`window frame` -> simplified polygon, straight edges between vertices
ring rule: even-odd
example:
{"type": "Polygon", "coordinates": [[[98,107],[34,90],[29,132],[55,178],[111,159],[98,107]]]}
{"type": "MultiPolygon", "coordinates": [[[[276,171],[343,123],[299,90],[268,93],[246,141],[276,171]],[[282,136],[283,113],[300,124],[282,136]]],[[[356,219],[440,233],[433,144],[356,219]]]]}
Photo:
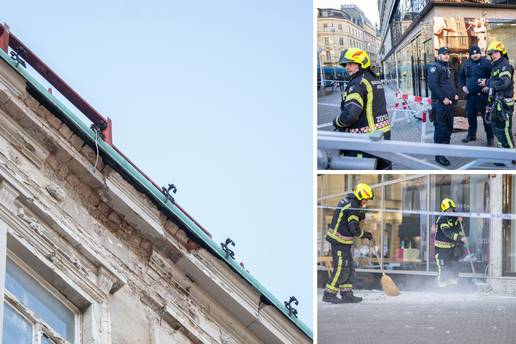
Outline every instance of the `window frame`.
{"type": "MultiPolygon", "coordinates": [[[[18,256],[7,248],[6,252],[6,256],[24,272],[28,274],[32,278],[53,297],[59,301],[74,314],[74,335],[73,342],[70,342],[63,337],[42,319],[37,316],[31,309],[26,306],[4,287],[4,303],[8,303],[15,311],[33,326],[32,340],[32,344],[40,343],[42,335],[45,334],[52,341],[57,343],[76,344],[80,344],[82,336],[81,330],[82,318],[82,314],[81,310],[64,296],[52,285],[35,271],[18,256]]],[[[7,258],[6,265],[7,267],[7,258]]]]}

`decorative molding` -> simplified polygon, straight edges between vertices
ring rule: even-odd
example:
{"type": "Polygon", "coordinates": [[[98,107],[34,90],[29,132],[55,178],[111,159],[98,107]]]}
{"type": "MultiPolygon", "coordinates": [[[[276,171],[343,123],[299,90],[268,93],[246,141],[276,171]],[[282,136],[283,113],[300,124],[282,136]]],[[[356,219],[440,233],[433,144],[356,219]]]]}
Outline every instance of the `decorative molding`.
{"type": "Polygon", "coordinates": [[[164,230],[160,220],[160,213],[156,206],[149,201],[147,197],[136,190],[134,186],[125,181],[119,173],[112,171],[107,175],[105,180],[106,184],[108,203],[114,210],[124,215],[125,220],[138,230],[147,234],[153,237],[162,237],[164,234],[164,230]]]}
{"type": "Polygon", "coordinates": [[[15,201],[18,197],[20,195],[18,191],[6,181],[2,180],[1,182],[0,180],[0,204],[1,204],[11,211],[12,213],[16,213],[17,207],[16,209],[15,201]]]}
{"type": "Polygon", "coordinates": [[[99,287],[106,295],[110,294],[113,287],[115,285],[116,279],[109,271],[102,267],[100,267],[97,271],[97,284],[99,287]]]}

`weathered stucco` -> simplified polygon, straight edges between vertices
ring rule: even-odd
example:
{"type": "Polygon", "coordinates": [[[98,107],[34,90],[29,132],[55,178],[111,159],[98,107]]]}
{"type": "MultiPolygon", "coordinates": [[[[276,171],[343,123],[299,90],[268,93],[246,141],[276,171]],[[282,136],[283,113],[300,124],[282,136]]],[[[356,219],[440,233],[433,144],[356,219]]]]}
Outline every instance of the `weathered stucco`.
{"type": "Polygon", "coordinates": [[[259,293],[225,264],[203,248],[172,220],[158,210],[148,197],[138,191],[99,156],[96,169],[92,168],[97,158],[95,149],[87,144],[64,123],[27,93],[24,80],[4,62],[0,60],[0,222],[7,230],[7,249],[31,266],[82,311],[81,322],[81,343],[222,343],[307,343],[312,342],[298,327],[274,307],[261,302],[259,293]]]}

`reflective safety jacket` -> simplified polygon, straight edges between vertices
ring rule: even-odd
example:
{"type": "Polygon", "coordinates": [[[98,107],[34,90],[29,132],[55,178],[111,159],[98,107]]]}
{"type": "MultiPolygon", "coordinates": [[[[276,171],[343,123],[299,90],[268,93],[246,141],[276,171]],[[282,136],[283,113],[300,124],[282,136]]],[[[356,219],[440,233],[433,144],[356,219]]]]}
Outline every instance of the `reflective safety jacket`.
{"type": "MultiPolygon", "coordinates": [[[[507,102],[511,102],[514,94],[514,81],[513,83],[514,68],[505,57],[501,57],[498,61],[493,62],[493,66],[490,79],[486,81],[486,85],[494,90],[494,97],[507,98],[507,102]]],[[[509,105],[514,105],[512,104],[506,104],[509,105]]]]}
{"type": "Polygon", "coordinates": [[[390,122],[386,107],[384,88],[381,80],[376,77],[370,69],[366,69],[358,72],[351,76],[350,80],[342,96],[341,107],[341,112],[334,122],[337,128],[341,131],[353,133],[371,133],[377,130],[388,132],[390,131],[390,122]]]}
{"type": "Polygon", "coordinates": [[[356,237],[363,238],[364,232],[360,227],[359,223],[364,217],[364,213],[360,209],[360,203],[353,193],[349,193],[344,198],[340,200],[334,213],[332,221],[326,235],[326,240],[333,244],[349,245],[353,245],[353,238],[356,237]]]}
{"type": "Polygon", "coordinates": [[[435,239],[435,248],[451,248],[455,247],[457,242],[460,242],[462,237],[461,232],[460,225],[458,217],[454,216],[444,216],[442,215],[437,218],[436,225],[437,229],[435,239]]]}

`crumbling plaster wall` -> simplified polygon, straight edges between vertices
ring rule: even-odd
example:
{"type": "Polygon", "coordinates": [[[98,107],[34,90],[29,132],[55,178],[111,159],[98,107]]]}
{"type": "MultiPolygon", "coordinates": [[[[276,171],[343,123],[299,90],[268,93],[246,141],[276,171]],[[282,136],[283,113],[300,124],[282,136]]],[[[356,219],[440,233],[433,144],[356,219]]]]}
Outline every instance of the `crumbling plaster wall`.
{"type": "Polygon", "coordinates": [[[102,290],[96,301],[105,308],[96,315],[102,318],[98,326],[97,334],[84,334],[85,342],[92,343],[198,343],[261,343],[249,330],[204,291],[200,290],[174,263],[174,259],[192,250],[199,250],[198,243],[189,239],[184,231],[157,211],[147,197],[137,191],[99,158],[95,173],[90,170],[97,159],[95,150],[88,145],[65,124],[25,92],[17,94],[0,82],[0,163],[2,167],[0,179],[8,175],[26,189],[17,200],[17,217],[23,220],[34,230],[32,237],[49,243],[55,250],[42,256],[54,262],[57,268],[67,265],[102,290]],[[140,231],[121,213],[113,209],[113,202],[105,186],[105,179],[113,177],[140,203],[158,216],[162,237],[140,231]],[[92,256],[106,263],[123,283],[109,273],[107,284],[100,276],[97,263],[92,262],[92,256]],[[31,202],[36,202],[52,221],[32,209],[31,202]],[[162,312],[165,306],[174,307],[176,311],[162,312]],[[115,293],[111,294],[116,283],[122,284],[115,293]],[[190,289],[196,289],[193,296],[190,289]]]}

